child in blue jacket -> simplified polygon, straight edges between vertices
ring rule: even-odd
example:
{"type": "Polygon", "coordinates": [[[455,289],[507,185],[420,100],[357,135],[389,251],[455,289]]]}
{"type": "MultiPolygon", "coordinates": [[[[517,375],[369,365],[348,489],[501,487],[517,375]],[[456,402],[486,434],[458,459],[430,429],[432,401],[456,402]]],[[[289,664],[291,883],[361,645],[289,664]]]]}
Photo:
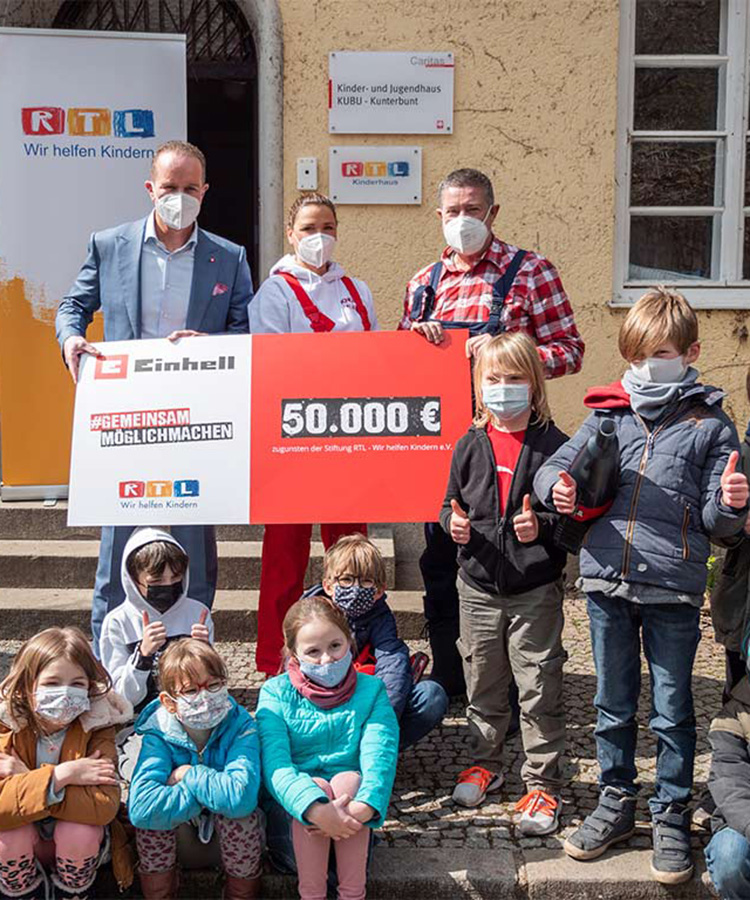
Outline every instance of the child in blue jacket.
{"type": "Polygon", "coordinates": [[[700,611],[705,591],[710,538],[727,538],[741,531],[748,512],[748,481],[737,469],[739,444],[735,427],[721,408],[724,392],[700,383],[693,364],[700,354],[697,317],[683,296],[662,288],[647,292],[628,313],[619,332],[619,352],[630,365],[620,382],[590,391],[585,402],[594,410],[576,434],[537,472],[533,486],[541,502],[567,516],[575,512],[578,486],[568,472],[577,453],[598,429],[602,415],[615,420],[620,454],[619,481],[611,507],[589,527],[580,555],[582,585],[587,597],[597,688],[595,700],[598,716],[595,734],[602,782],[599,805],[564,843],[564,850],[575,859],[592,860],[635,833],[637,708],[641,679],[641,641],[651,677],[651,729],[658,738],[655,791],[649,802],[653,828],[652,876],[660,883],[678,884],[692,877],[689,806],[696,741],[691,675],[700,635],[700,611]]]}
{"type": "MultiPolygon", "coordinates": [[[[353,667],[352,636],[344,614],[323,596],[301,598],[286,614],[283,625],[288,671],[266,682],[261,689],[256,715],[261,739],[264,785],[277,805],[291,817],[291,835],[301,900],[321,900],[326,894],[330,841],[334,839],[339,900],[364,900],[370,829],[380,826],[385,818],[395,774],[398,749],[398,724],[381,679],[357,672],[353,667]]],[[[278,834],[284,856],[289,835],[278,834]]],[[[274,852],[269,832],[269,849],[274,852]]]]}
{"type": "Polygon", "coordinates": [[[142,892],[146,899],[175,897],[177,889],[177,827],[186,822],[197,823],[199,840],[207,844],[216,828],[226,879],[224,897],[228,900],[259,897],[262,844],[262,831],[256,807],[261,776],[257,732],[252,716],[228,695],[226,665],[209,643],[191,637],[170,644],[159,660],[160,696],[146,707],[136,722],[136,731],[144,738],[131,783],[128,807],[130,819],[136,830],[142,892]]]}
{"type": "Polygon", "coordinates": [[[304,596],[324,594],[345,614],[359,652],[369,650],[368,656],[375,659],[373,674],[382,680],[400,726],[400,749],[412,746],[441,722],[448,709],[448,697],[442,686],[434,680],[423,680],[415,684],[408,646],[399,638],[395,616],[387,604],[385,564],[382,556],[373,542],[360,533],[342,537],[325,552],[323,583],[307,591],[304,596]]]}

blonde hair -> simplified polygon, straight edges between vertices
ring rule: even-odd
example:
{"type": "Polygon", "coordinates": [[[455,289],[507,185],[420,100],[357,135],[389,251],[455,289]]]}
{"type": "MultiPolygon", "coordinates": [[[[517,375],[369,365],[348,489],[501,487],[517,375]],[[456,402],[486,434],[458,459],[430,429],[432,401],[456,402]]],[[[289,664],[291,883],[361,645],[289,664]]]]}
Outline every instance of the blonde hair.
{"type": "Polygon", "coordinates": [[[698,322],[696,314],[682,295],[672,290],[659,286],[643,295],[629,311],[620,329],[618,343],[621,356],[629,362],[646,358],[664,343],[673,343],[680,354],[684,354],[698,339],[698,322]]]}
{"type": "Polygon", "coordinates": [[[112,687],[110,676],[93,654],[89,642],[81,630],[73,627],[53,627],[44,630],[25,642],[15,657],[9,673],[0,685],[0,697],[7,705],[12,716],[17,720],[25,719],[36,734],[41,734],[45,731],[42,721],[35,711],[34,690],[42,671],[53,662],[63,659],[80,667],[89,679],[89,698],[105,695],[112,687]]]}
{"type": "Polygon", "coordinates": [[[353,648],[355,644],[349,624],[345,615],[331,600],[321,594],[309,597],[304,597],[292,605],[284,617],[282,628],[285,643],[284,650],[286,657],[294,655],[295,651],[298,632],[306,624],[315,619],[321,619],[340,629],[353,648]]]}
{"type": "Polygon", "coordinates": [[[227,681],[228,675],[226,666],[222,658],[212,646],[204,641],[191,638],[184,638],[169,644],[159,659],[158,671],[160,689],[172,696],[180,681],[187,679],[196,682],[200,679],[200,669],[203,668],[209,676],[227,681]]]}
{"type": "Polygon", "coordinates": [[[325,553],[323,566],[324,572],[324,579],[331,580],[337,575],[346,572],[359,578],[373,579],[377,588],[381,589],[386,587],[386,574],[385,563],[381,554],[375,545],[362,534],[357,533],[340,537],[325,553]]]}
{"type": "Polygon", "coordinates": [[[296,198],[289,209],[287,217],[287,227],[291,229],[293,228],[298,214],[303,207],[308,206],[324,206],[332,212],[335,222],[338,223],[336,208],[332,200],[323,194],[315,192],[311,192],[302,194],[296,198]]]}
{"type": "Polygon", "coordinates": [[[535,422],[543,425],[548,423],[551,419],[546,390],[544,370],[536,346],[529,336],[522,332],[503,332],[493,338],[482,347],[475,364],[473,376],[476,408],[474,422],[477,427],[485,427],[491,420],[491,413],[484,405],[482,399],[482,386],[485,378],[498,371],[521,374],[529,383],[531,394],[531,408],[536,417],[535,422]]]}

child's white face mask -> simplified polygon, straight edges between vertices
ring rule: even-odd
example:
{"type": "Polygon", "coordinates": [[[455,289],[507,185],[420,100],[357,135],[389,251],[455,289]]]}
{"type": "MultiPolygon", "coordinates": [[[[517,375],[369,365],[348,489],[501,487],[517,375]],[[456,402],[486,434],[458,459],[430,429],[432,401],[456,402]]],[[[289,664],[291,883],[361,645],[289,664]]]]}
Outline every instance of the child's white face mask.
{"type": "Polygon", "coordinates": [[[177,717],[185,726],[198,730],[209,730],[220,724],[228,714],[231,708],[227,685],[222,685],[217,691],[210,691],[204,688],[191,696],[186,696],[181,694],[174,698],[177,706],[177,717]]]}
{"type": "Polygon", "coordinates": [[[640,381],[661,384],[677,383],[682,380],[687,370],[683,355],[672,358],[665,358],[653,357],[642,360],[639,364],[632,363],[630,368],[635,378],[640,381]]]}
{"type": "Polygon", "coordinates": [[[90,701],[87,689],[73,686],[62,686],[46,687],[42,686],[35,690],[35,711],[46,720],[62,727],[68,725],[82,714],[90,709],[90,701]]]}

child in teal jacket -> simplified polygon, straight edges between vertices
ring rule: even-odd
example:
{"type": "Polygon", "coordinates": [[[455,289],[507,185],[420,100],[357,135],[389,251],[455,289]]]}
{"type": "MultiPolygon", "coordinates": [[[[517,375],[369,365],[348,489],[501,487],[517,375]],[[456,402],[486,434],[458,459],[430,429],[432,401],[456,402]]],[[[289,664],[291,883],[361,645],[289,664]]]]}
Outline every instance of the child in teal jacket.
{"type": "Polygon", "coordinates": [[[170,644],[159,660],[160,695],[141,712],[134,730],[144,738],[131,783],[128,806],[129,817],[136,830],[141,885],[145,899],[175,897],[177,889],[177,827],[190,821],[198,826],[199,840],[208,844],[216,828],[226,880],[225,900],[259,897],[262,844],[262,831],[256,809],[260,782],[260,765],[257,732],[252,716],[227,694],[227,670],[219,654],[206,642],[189,638],[170,644]]]}
{"type": "Polygon", "coordinates": [[[291,832],[301,900],[325,898],[330,841],[334,839],[340,900],[361,900],[365,895],[366,869],[370,829],[381,825],[386,815],[395,774],[398,749],[398,723],[381,679],[356,672],[351,661],[353,641],[345,615],[326,598],[317,596],[300,599],[287,613],[283,625],[288,672],[266,682],[261,690],[256,716],[260,733],[264,785],[274,800],[292,817],[291,832]]]}

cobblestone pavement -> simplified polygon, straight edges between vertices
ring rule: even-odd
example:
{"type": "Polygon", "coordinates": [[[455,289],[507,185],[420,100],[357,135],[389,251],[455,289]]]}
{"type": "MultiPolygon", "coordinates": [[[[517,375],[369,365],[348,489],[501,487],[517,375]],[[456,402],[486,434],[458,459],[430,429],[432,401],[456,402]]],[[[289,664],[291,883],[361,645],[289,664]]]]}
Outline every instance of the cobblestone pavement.
{"type": "MultiPolygon", "coordinates": [[[[524,791],[519,772],[522,758],[520,735],[511,739],[506,749],[506,781],[501,792],[491,795],[482,807],[472,810],[454,806],[450,799],[457,773],[473,763],[469,755],[463,704],[456,700],[439,730],[403,754],[398,771],[393,798],[381,837],[389,846],[458,849],[466,848],[479,849],[556,848],[595,805],[598,794],[594,739],[595,711],[592,704],[595,687],[585,603],[580,597],[566,600],[565,644],[570,658],[565,669],[565,700],[567,716],[568,753],[567,772],[571,782],[563,792],[563,827],[559,835],[543,838],[520,838],[515,829],[513,807],[524,791]]],[[[709,618],[703,613],[703,639],[699,647],[693,681],[698,733],[695,795],[699,796],[706,783],[710,758],[706,729],[720,705],[724,673],[723,650],[713,640],[709,618]]],[[[642,789],[638,808],[641,827],[629,846],[650,846],[646,799],[653,786],[655,741],[648,730],[649,681],[644,667],[639,719],[638,767],[642,789]]],[[[256,672],[253,662],[254,644],[227,641],[216,646],[228,662],[234,696],[253,710],[263,677],[256,672]]],[[[20,641],[1,641],[0,646],[0,674],[4,675],[20,641]]],[[[702,844],[706,836],[696,830],[694,838],[697,847],[702,844]]],[[[412,649],[427,649],[423,642],[409,642],[412,649]]]]}

